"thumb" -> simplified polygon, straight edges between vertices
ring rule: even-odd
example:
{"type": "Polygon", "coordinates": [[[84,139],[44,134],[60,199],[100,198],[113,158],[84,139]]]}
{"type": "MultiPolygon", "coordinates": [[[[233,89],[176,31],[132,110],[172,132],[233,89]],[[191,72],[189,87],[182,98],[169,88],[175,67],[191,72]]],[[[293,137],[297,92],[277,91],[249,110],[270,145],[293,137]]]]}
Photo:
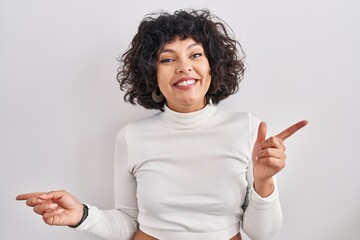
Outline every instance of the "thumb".
{"type": "Polygon", "coordinates": [[[40,196],[41,199],[45,200],[54,199],[58,199],[62,198],[65,194],[65,191],[50,191],[52,192],[48,192],[40,196]]]}

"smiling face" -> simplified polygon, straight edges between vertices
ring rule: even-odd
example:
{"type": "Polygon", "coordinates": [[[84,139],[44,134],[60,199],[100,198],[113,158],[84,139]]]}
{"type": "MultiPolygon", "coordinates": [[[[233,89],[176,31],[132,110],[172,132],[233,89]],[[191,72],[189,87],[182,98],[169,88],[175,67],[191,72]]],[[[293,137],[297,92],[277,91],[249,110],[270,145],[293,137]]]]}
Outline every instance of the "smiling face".
{"type": "Polygon", "coordinates": [[[210,65],[201,44],[196,42],[191,37],[181,41],[177,36],[174,40],[164,45],[164,47],[159,52],[157,64],[157,78],[159,87],[166,100],[167,106],[174,111],[181,112],[192,112],[202,109],[206,104],[205,94],[206,94],[209,88],[211,81],[210,65]]]}

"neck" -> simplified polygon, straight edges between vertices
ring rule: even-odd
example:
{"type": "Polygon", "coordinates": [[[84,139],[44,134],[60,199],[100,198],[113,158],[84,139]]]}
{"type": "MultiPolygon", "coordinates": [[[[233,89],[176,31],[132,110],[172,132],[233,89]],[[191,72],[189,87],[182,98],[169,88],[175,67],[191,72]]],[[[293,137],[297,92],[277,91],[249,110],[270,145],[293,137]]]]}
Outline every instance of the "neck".
{"type": "Polygon", "coordinates": [[[198,111],[204,108],[207,104],[207,102],[205,98],[204,99],[203,103],[195,105],[189,105],[185,104],[179,105],[175,105],[169,102],[170,103],[166,103],[167,107],[173,111],[181,113],[189,113],[198,111]]]}

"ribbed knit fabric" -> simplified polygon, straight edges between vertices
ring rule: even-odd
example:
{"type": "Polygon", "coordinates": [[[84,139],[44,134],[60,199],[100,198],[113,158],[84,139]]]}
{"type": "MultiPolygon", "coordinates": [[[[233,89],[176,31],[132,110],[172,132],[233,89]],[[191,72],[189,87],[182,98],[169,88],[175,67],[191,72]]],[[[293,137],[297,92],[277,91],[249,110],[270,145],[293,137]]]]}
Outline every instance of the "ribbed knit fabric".
{"type": "Polygon", "coordinates": [[[165,111],[127,125],[118,133],[115,154],[115,209],[106,211],[90,206],[89,216],[77,229],[90,232],[107,239],[131,239],[138,226],[145,233],[162,240],[196,240],[200,239],[215,240],[228,240],[242,229],[253,240],[271,239],[281,227],[282,217],[277,187],[269,197],[261,198],[252,188],[253,177],[251,159],[252,149],[256,139],[259,120],[247,113],[236,113],[219,110],[216,106],[207,105],[203,110],[190,113],[181,113],[175,112],[166,107],[165,111]]]}

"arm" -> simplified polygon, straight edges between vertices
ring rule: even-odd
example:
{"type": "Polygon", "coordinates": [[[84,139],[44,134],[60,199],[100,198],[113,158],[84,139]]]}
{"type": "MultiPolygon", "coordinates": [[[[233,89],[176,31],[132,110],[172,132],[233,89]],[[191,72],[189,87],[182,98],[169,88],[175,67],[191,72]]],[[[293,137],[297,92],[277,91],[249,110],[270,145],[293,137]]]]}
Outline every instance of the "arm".
{"type": "Polygon", "coordinates": [[[248,192],[244,206],[243,227],[244,232],[253,240],[272,239],[279,230],[282,223],[282,214],[276,184],[274,180],[275,175],[285,167],[285,147],[283,143],[285,139],[307,124],[307,121],[301,121],[273,137],[266,139],[266,123],[260,123],[257,133],[255,128],[252,128],[251,139],[253,149],[247,174],[247,178],[249,183],[248,192]]]}
{"type": "Polygon", "coordinates": [[[99,210],[98,208],[90,206],[89,211],[89,217],[76,229],[83,231],[89,232],[104,239],[119,239],[123,240],[132,239],[134,234],[137,230],[138,226],[137,219],[138,212],[136,194],[136,182],[135,178],[129,170],[128,167],[128,152],[126,138],[126,126],[118,133],[116,141],[114,161],[114,182],[115,204],[116,209],[108,210],[99,210]]]}
{"type": "Polygon", "coordinates": [[[253,181],[252,166],[250,166],[248,170],[248,180],[249,184],[247,198],[247,203],[243,218],[243,223],[242,227],[245,233],[253,240],[268,240],[273,238],[280,229],[282,222],[282,213],[278,194],[278,190],[276,186],[276,179],[274,176],[274,185],[273,192],[269,196],[262,198],[257,192],[254,188],[252,183],[253,181]]]}
{"type": "MultiPolygon", "coordinates": [[[[136,182],[133,175],[128,171],[127,162],[127,149],[125,135],[127,130],[124,128],[118,133],[115,154],[115,201],[117,209],[107,210],[101,210],[93,206],[89,206],[88,217],[76,229],[82,231],[86,231],[104,239],[131,240],[137,228],[137,215],[136,186],[136,182]]],[[[37,214],[42,215],[44,222],[50,225],[65,226],[76,225],[82,217],[83,213],[83,204],[73,196],[65,191],[52,191],[50,192],[30,193],[17,196],[16,200],[26,200],[26,204],[31,207],[37,214]]]]}
{"type": "Polygon", "coordinates": [[[89,215],[83,223],[79,227],[75,228],[80,231],[84,231],[95,235],[103,239],[114,240],[128,240],[132,239],[134,234],[137,229],[137,224],[136,220],[122,211],[117,209],[107,210],[101,210],[93,206],[89,206],[89,215]]]}

